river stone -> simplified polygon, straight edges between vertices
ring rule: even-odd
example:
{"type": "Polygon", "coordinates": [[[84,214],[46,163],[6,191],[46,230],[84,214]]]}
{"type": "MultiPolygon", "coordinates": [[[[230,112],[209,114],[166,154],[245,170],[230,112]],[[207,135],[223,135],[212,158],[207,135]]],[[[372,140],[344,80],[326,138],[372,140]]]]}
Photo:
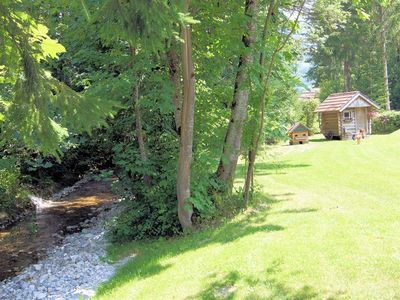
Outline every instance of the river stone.
{"type": "Polygon", "coordinates": [[[40,271],[42,269],[42,265],[40,264],[36,264],[33,266],[36,271],[40,271]]]}
{"type": "Polygon", "coordinates": [[[5,212],[0,212],[0,224],[7,222],[10,217],[9,214],[8,214],[5,212]]]}
{"type": "Polygon", "coordinates": [[[78,225],[70,225],[72,226],[67,226],[66,229],[67,232],[72,232],[78,230],[79,226],[78,228],[78,225]]]}
{"type": "Polygon", "coordinates": [[[33,297],[34,295],[34,298],[38,299],[42,299],[46,298],[46,294],[42,292],[34,292],[33,297]]]}
{"type": "Polygon", "coordinates": [[[105,246],[106,248],[105,231],[105,223],[113,217],[119,210],[117,206],[118,200],[109,211],[104,210],[95,218],[91,219],[92,223],[84,231],[71,234],[66,236],[64,240],[61,240],[61,245],[57,245],[47,251],[47,256],[31,267],[26,268],[21,274],[1,282],[0,299],[69,299],[76,300],[81,298],[86,299],[93,296],[94,292],[101,283],[109,279],[118,267],[129,260],[123,260],[120,264],[110,265],[100,258],[106,255],[105,246]]]}

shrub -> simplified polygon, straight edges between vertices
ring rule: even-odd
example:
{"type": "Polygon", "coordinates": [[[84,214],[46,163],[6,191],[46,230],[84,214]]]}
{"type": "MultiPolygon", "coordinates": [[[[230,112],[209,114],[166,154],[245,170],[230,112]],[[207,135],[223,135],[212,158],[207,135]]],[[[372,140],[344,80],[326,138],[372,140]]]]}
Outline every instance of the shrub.
{"type": "Polygon", "coordinates": [[[318,132],[318,128],[317,115],[315,112],[315,110],[321,102],[317,99],[310,99],[312,100],[307,100],[303,101],[300,103],[301,113],[300,119],[303,124],[309,128],[313,132],[318,132]]]}
{"type": "Polygon", "coordinates": [[[140,239],[159,237],[162,236],[171,236],[180,232],[180,227],[179,222],[176,216],[176,204],[175,197],[172,195],[159,194],[159,197],[154,197],[148,196],[140,199],[135,197],[125,199],[123,203],[123,210],[118,216],[114,218],[110,224],[110,236],[112,241],[119,242],[124,242],[133,239],[141,240],[140,239]]]}
{"type": "Polygon", "coordinates": [[[374,117],[373,124],[373,132],[375,133],[382,134],[391,133],[399,129],[400,129],[400,111],[389,111],[382,113],[375,118],[374,117]]]}
{"type": "Polygon", "coordinates": [[[55,189],[74,184],[82,175],[88,172],[92,172],[96,173],[104,169],[108,169],[113,166],[111,157],[113,144],[109,139],[109,135],[106,128],[102,128],[94,131],[91,136],[84,134],[73,136],[63,145],[63,155],[59,162],[53,157],[45,157],[37,153],[27,153],[21,160],[21,171],[23,183],[30,185],[42,193],[53,193],[55,189]]]}
{"type": "Polygon", "coordinates": [[[20,173],[19,169],[16,165],[16,159],[10,158],[4,159],[0,159],[0,211],[2,211],[10,213],[14,213],[18,208],[21,197],[21,192],[19,179],[20,177],[20,173]]]}
{"type": "MultiPolygon", "coordinates": [[[[115,174],[119,180],[113,185],[117,192],[126,198],[122,204],[122,212],[110,222],[109,236],[113,242],[122,242],[134,239],[138,239],[165,237],[176,235],[182,231],[177,214],[176,181],[179,142],[176,134],[169,127],[173,120],[171,114],[161,114],[151,113],[155,123],[146,122],[146,146],[148,153],[148,161],[142,161],[136,139],[132,138],[131,127],[135,122],[133,112],[127,111],[116,118],[113,127],[115,144],[113,148],[113,162],[115,166],[115,174]],[[150,187],[144,184],[144,176],[150,177],[151,181],[150,187]]],[[[194,221],[206,218],[212,211],[214,206],[209,192],[215,185],[215,178],[210,176],[207,162],[196,156],[193,162],[191,201],[194,207],[194,221]]]]}

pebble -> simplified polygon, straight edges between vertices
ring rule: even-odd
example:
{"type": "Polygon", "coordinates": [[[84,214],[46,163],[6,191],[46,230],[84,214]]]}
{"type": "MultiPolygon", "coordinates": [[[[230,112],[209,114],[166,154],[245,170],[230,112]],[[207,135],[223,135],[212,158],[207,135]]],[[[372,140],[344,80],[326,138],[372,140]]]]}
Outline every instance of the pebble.
{"type": "Polygon", "coordinates": [[[27,299],[38,300],[42,299],[59,300],[67,299],[69,300],[88,299],[94,296],[96,290],[102,282],[107,281],[121,265],[127,262],[131,257],[124,260],[116,264],[112,265],[100,259],[106,255],[106,242],[105,233],[106,227],[105,223],[115,215],[118,211],[117,203],[110,205],[109,210],[103,209],[96,218],[92,218],[87,223],[90,227],[86,228],[80,232],[67,235],[60,245],[50,248],[43,259],[37,263],[28,267],[18,275],[0,282],[0,299],[8,299],[23,300],[27,299]]]}
{"type": "Polygon", "coordinates": [[[40,264],[36,264],[33,266],[36,271],[40,271],[42,267],[42,265],[40,264]]]}

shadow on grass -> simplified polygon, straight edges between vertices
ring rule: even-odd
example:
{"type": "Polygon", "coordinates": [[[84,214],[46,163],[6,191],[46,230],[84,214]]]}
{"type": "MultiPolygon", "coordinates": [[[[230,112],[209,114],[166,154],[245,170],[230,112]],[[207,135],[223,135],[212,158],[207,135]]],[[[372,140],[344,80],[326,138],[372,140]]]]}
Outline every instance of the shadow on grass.
{"type": "MultiPolygon", "coordinates": [[[[213,228],[197,232],[185,237],[179,237],[166,240],[134,242],[122,245],[111,246],[110,250],[111,256],[114,247],[119,256],[127,256],[133,253],[137,254],[135,258],[130,261],[119,269],[111,280],[101,285],[97,292],[97,296],[101,296],[105,295],[110,291],[134,280],[147,278],[161,273],[172,266],[171,264],[163,264],[162,260],[167,258],[176,256],[190,251],[194,251],[213,244],[227,244],[244,237],[258,233],[265,233],[281,231],[286,228],[275,224],[266,224],[267,213],[256,214],[248,214],[238,221],[233,221],[214,229],[213,228]]],[[[275,195],[275,197],[264,196],[265,206],[257,209],[266,211],[271,205],[286,200],[277,198],[282,195],[275,195]]]]}
{"type": "Polygon", "coordinates": [[[257,163],[255,171],[255,175],[261,175],[282,174],[286,174],[284,171],[289,169],[300,168],[310,167],[312,165],[306,164],[297,164],[289,163],[286,161],[272,161],[270,162],[263,162],[257,163]]]}
{"type": "Polygon", "coordinates": [[[301,209],[287,209],[279,211],[277,211],[273,214],[290,214],[303,213],[307,213],[319,211],[317,209],[313,208],[303,208],[301,209]]]}
{"type": "Polygon", "coordinates": [[[254,276],[242,275],[236,271],[231,271],[221,279],[214,280],[210,283],[199,293],[186,299],[202,299],[206,300],[215,299],[232,299],[238,296],[238,292],[242,286],[248,287],[253,291],[242,299],[300,299],[311,299],[320,298],[320,296],[314,291],[312,287],[306,285],[298,289],[291,288],[276,279],[276,273],[280,272],[279,263],[277,262],[273,262],[272,266],[265,270],[265,275],[260,278],[252,277],[254,276]]]}
{"type": "Polygon", "coordinates": [[[325,138],[317,138],[313,139],[314,138],[310,139],[310,143],[315,143],[328,142],[335,141],[335,139],[331,140],[329,140],[325,138]]]}

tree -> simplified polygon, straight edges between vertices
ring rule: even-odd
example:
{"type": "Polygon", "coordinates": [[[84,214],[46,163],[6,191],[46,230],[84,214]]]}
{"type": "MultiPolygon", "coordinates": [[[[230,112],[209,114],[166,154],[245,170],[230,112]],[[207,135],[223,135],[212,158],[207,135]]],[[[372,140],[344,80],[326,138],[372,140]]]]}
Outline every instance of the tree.
{"type": "Polygon", "coordinates": [[[234,178],[240,150],[244,123],[247,115],[249,95],[250,66],[253,61],[253,47],[256,40],[256,13],[258,4],[258,0],[246,0],[245,5],[245,14],[248,19],[246,26],[246,32],[241,39],[244,46],[244,52],[240,56],[236,77],[233,100],[231,107],[231,115],[223,147],[223,152],[219,163],[217,172],[219,179],[228,185],[228,190],[231,190],[234,178]]]}
{"type": "MultiPolygon", "coordinates": [[[[276,58],[280,51],[282,51],[297,28],[299,18],[305,3],[305,0],[301,2],[301,3],[297,13],[297,16],[291,27],[289,32],[286,35],[282,34],[281,35],[277,34],[278,40],[269,61],[266,74],[264,76],[265,60],[265,53],[263,48],[260,54],[260,62],[261,70],[260,79],[263,91],[260,101],[260,110],[257,116],[256,126],[252,136],[252,143],[248,155],[248,165],[244,187],[244,199],[245,203],[248,203],[250,196],[250,189],[253,184],[254,170],[255,163],[259,145],[264,129],[266,99],[269,94],[271,77],[276,58]]],[[[271,16],[275,8],[275,3],[273,0],[270,4],[266,18],[262,38],[262,43],[261,47],[264,47],[267,36],[268,28],[270,25],[271,16]]]]}
{"type": "MultiPolygon", "coordinates": [[[[182,25],[182,37],[183,41],[182,50],[183,82],[183,99],[181,119],[181,130],[178,165],[177,184],[178,212],[178,216],[183,229],[188,229],[192,227],[192,223],[191,218],[193,211],[191,202],[189,201],[190,195],[191,163],[192,159],[193,137],[194,116],[195,94],[195,78],[192,54],[191,27],[188,23],[187,24],[182,25]]],[[[185,6],[184,12],[188,14],[189,8],[189,0],[185,0],[184,6],[185,6]]]]}
{"type": "MultiPolygon", "coordinates": [[[[112,102],[118,104],[118,111],[114,118],[108,118],[101,135],[96,131],[90,136],[76,136],[77,130],[69,130],[70,136],[66,141],[70,147],[81,147],[84,139],[108,144],[107,158],[112,160],[115,174],[119,179],[115,184],[125,199],[122,212],[111,225],[112,238],[117,241],[172,235],[190,228],[204,217],[210,218],[218,210],[223,211],[229,201],[218,201],[220,195],[212,192],[222,188],[221,182],[231,192],[239,153],[261,143],[265,129],[263,123],[267,122],[267,132],[276,137],[281,136],[290,117],[287,111],[293,97],[295,51],[291,43],[275,56],[275,64],[269,64],[273,51],[285,38],[293,23],[287,12],[295,2],[285,2],[280,10],[275,7],[276,17],[270,10],[269,17],[274,29],[263,35],[269,38],[268,43],[260,39],[267,9],[257,10],[259,1],[194,1],[189,2],[164,0],[149,1],[145,0],[129,1],[112,0],[96,1],[74,1],[60,0],[39,8],[41,1],[32,1],[34,17],[49,28],[48,36],[57,38],[68,50],[55,61],[40,61],[40,67],[44,67],[79,99],[94,100],[94,106],[112,102]],[[262,97],[264,80],[269,72],[268,96],[262,97]],[[229,116],[232,122],[226,127],[229,116]],[[218,169],[218,176],[212,171],[218,169]]],[[[58,115],[60,111],[51,109],[51,113],[66,128],[73,118],[58,115]]]]}
{"type": "Polygon", "coordinates": [[[97,98],[88,99],[82,94],[77,94],[65,84],[57,80],[45,69],[45,65],[58,58],[60,54],[66,51],[62,45],[50,37],[48,28],[39,22],[32,16],[26,12],[34,3],[21,3],[7,0],[0,3],[0,41],[0,63],[1,67],[0,82],[6,92],[1,92],[0,96],[3,104],[2,115],[2,133],[1,142],[6,143],[14,138],[29,147],[49,154],[60,155],[60,143],[68,136],[69,132],[87,131],[94,127],[105,123],[105,117],[112,115],[114,102],[101,101],[97,98]]]}
{"type": "MultiPolygon", "coordinates": [[[[136,134],[141,160],[145,166],[148,162],[148,156],[144,136],[142,122],[142,118],[139,103],[140,93],[139,95],[140,85],[140,74],[136,74],[137,78],[132,90],[133,103],[134,107],[135,115],[135,120],[136,134]]],[[[147,174],[143,174],[143,180],[146,187],[151,187],[151,177],[147,174]]],[[[132,59],[134,61],[136,57],[136,49],[132,46],[130,46],[132,59]]]]}
{"type": "Polygon", "coordinates": [[[387,46],[387,34],[389,30],[387,26],[392,26],[390,34],[395,35],[399,32],[399,27],[395,23],[400,20],[397,11],[400,6],[399,1],[376,1],[375,10],[375,14],[377,15],[377,19],[379,31],[379,42],[381,59],[383,76],[384,86],[384,90],[385,106],[386,110],[391,110],[390,91],[389,80],[387,46]]]}
{"type": "Polygon", "coordinates": [[[170,48],[167,50],[167,54],[169,71],[170,80],[173,86],[174,91],[173,92],[172,101],[174,105],[174,111],[175,123],[176,131],[179,137],[181,134],[182,110],[182,103],[183,101],[182,96],[181,79],[181,75],[177,52],[175,48],[176,47],[175,42],[171,42],[170,48]]]}
{"type": "Polygon", "coordinates": [[[390,1],[357,1],[341,0],[333,1],[317,0],[313,6],[313,10],[309,17],[311,24],[309,30],[309,40],[311,45],[310,56],[314,66],[309,73],[309,77],[315,80],[321,89],[321,99],[333,92],[340,92],[344,90],[359,90],[389,109],[391,101],[397,102],[394,84],[397,80],[396,65],[393,58],[396,54],[396,47],[399,28],[399,8],[400,2],[396,0],[390,1]]]}

